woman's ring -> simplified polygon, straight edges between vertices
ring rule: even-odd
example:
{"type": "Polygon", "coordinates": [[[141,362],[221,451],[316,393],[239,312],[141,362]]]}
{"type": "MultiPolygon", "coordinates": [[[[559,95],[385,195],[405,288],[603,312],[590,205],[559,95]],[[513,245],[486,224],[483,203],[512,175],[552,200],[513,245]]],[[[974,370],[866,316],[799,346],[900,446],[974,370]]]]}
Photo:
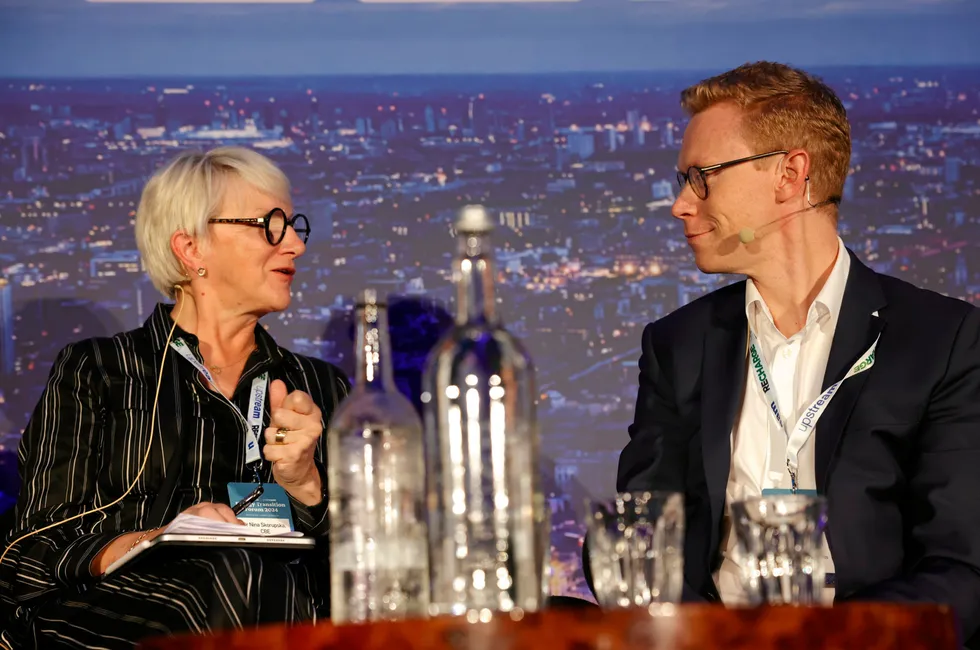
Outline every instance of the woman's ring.
{"type": "Polygon", "coordinates": [[[286,433],[289,431],[287,428],[281,428],[283,427],[277,429],[274,440],[275,444],[285,444],[286,433]]]}

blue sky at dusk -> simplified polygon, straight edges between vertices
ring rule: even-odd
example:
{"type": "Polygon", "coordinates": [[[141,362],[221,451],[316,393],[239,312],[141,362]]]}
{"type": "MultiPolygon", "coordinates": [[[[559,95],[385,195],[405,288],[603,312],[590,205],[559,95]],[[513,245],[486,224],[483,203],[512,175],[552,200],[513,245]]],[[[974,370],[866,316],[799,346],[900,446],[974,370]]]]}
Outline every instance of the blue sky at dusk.
{"type": "Polygon", "coordinates": [[[162,2],[155,0],[0,0],[0,76],[211,76],[551,72],[605,70],[710,70],[730,67],[749,60],[774,59],[802,66],[980,64],[980,3],[976,0],[816,0],[809,2],[782,2],[775,0],[614,0],[474,2],[421,2],[414,0],[268,0],[261,2],[239,0],[162,2]]]}

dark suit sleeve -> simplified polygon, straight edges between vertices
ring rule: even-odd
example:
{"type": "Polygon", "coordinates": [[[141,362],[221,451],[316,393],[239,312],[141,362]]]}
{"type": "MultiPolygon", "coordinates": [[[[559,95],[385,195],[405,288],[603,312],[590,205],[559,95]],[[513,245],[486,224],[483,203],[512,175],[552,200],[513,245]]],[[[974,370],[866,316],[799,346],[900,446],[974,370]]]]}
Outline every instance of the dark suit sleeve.
{"type": "Polygon", "coordinates": [[[680,421],[673,388],[654,349],[655,324],[648,324],[643,333],[639,366],[639,384],[633,424],[628,429],[630,440],[620,456],[617,480],[617,491],[654,490],[684,491],[689,433],[680,421]]]}
{"type": "Polygon", "coordinates": [[[920,561],[905,575],[865,589],[847,599],[946,603],[954,608],[961,623],[961,631],[967,638],[980,628],[980,310],[972,309],[961,324],[952,348],[945,375],[933,392],[920,434],[918,454],[908,487],[911,498],[906,510],[911,514],[907,546],[920,561]]]}
{"type": "Polygon", "coordinates": [[[91,514],[43,531],[46,526],[71,518],[96,507],[95,491],[102,423],[100,417],[103,381],[98,372],[91,345],[84,342],[67,346],[57,357],[43,393],[23,435],[19,450],[19,463],[23,484],[16,508],[16,524],[9,541],[34,533],[10,547],[0,569],[4,591],[20,604],[54,589],[91,580],[90,564],[99,551],[124,531],[101,532],[101,525],[106,515],[91,514]]]}
{"type": "MultiPolygon", "coordinates": [[[[687,451],[691,433],[679,416],[673,387],[654,346],[654,342],[658,337],[657,325],[651,322],[643,331],[639,364],[639,384],[633,424],[628,428],[630,440],[620,456],[617,480],[617,492],[658,490],[686,492],[687,451]]],[[[682,598],[686,601],[704,601],[703,597],[685,581],[682,598]]],[[[589,561],[586,549],[583,560],[589,561]]]]}

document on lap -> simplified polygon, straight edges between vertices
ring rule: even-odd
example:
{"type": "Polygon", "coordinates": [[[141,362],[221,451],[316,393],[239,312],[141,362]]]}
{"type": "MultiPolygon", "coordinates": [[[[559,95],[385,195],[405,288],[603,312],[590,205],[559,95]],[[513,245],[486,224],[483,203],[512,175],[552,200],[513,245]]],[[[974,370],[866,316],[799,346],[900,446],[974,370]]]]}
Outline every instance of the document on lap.
{"type": "Polygon", "coordinates": [[[217,535],[250,536],[260,535],[266,537],[303,537],[302,532],[283,529],[268,533],[261,532],[268,529],[214,520],[189,514],[180,514],[168,525],[164,532],[176,534],[217,535]]]}
{"type": "MultiPolygon", "coordinates": [[[[180,553],[189,548],[200,547],[237,547],[259,549],[287,554],[290,562],[297,553],[314,548],[315,540],[297,531],[263,524],[259,527],[254,520],[248,525],[218,521],[190,514],[179,514],[165,529],[161,535],[142,541],[120,557],[107,568],[103,576],[109,576],[124,566],[131,565],[134,559],[144,557],[152,549],[166,549],[171,553],[180,553]]],[[[156,558],[160,561],[159,553],[155,553],[156,558]]]]}

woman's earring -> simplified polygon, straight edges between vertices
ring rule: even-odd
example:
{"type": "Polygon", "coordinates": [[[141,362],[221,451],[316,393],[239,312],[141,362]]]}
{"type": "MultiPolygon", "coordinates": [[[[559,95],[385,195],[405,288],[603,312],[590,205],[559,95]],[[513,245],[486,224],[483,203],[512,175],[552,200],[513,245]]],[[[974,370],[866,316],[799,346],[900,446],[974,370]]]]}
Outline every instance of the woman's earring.
{"type": "Polygon", "coordinates": [[[205,268],[200,266],[197,270],[197,275],[202,278],[205,277],[206,273],[207,273],[205,268]]]}

